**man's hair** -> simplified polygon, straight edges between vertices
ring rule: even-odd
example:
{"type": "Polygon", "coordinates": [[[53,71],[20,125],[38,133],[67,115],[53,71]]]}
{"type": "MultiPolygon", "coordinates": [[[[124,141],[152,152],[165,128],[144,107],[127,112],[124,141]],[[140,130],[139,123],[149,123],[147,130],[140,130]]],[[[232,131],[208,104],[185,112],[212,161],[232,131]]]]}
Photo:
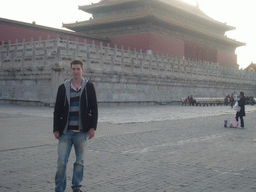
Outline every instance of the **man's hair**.
{"type": "Polygon", "coordinates": [[[241,95],[244,96],[244,92],[240,92],[241,95]]]}
{"type": "Polygon", "coordinates": [[[77,65],[77,64],[81,65],[81,68],[83,68],[83,64],[82,60],[78,59],[73,60],[70,64],[70,67],[72,67],[72,65],[77,65]]]}

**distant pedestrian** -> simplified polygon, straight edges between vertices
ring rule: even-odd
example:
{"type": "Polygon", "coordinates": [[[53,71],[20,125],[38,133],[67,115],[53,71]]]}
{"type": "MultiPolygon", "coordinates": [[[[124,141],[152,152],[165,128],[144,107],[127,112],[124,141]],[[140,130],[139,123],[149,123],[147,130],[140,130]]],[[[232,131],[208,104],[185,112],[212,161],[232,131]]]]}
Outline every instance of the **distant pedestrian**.
{"type": "Polygon", "coordinates": [[[234,104],[233,92],[229,98],[230,102],[230,105],[232,109],[234,104]]]}
{"type": "Polygon", "coordinates": [[[191,94],[191,97],[189,99],[190,107],[191,105],[194,106],[195,102],[196,102],[191,94]]]}
{"type": "Polygon", "coordinates": [[[98,110],[95,90],[93,84],[82,77],[83,71],[83,62],[80,60],[75,60],[71,62],[71,67],[72,79],[67,81],[60,85],[58,89],[54,111],[54,125],[53,130],[55,138],[59,139],[58,150],[57,170],[55,178],[55,192],[64,192],[66,188],[66,168],[72,145],[74,145],[76,160],[74,164],[73,171],[72,186],[73,192],[81,192],[81,183],[83,179],[85,149],[87,138],[90,139],[94,137],[98,118],[98,110]]]}
{"type": "Polygon", "coordinates": [[[234,101],[234,105],[238,100],[238,96],[235,91],[233,97],[234,101]]]}
{"type": "Polygon", "coordinates": [[[189,95],[186,100],[186,103],[189,103],[190,101],[189,95]]]}
{"type": "Polygon", "coordinates": [[[224,105],[226,105],[227,107],[228,103],[228,96],[226,96],[224,100],[224,105]]]}
{"type": "Polygon", "coordinates": [[[238,121],[238,117],[240,117],[240,128],[244,128],[244,121],[243,117],[245,116],[245,108],[246,100],[244,96],[244,92],[240,92],[240,96],[239,94],[240,99],[238,101],[238,106],[241,108],[240,111],[239,110],[236,114],[236,121],[238,121]]]}

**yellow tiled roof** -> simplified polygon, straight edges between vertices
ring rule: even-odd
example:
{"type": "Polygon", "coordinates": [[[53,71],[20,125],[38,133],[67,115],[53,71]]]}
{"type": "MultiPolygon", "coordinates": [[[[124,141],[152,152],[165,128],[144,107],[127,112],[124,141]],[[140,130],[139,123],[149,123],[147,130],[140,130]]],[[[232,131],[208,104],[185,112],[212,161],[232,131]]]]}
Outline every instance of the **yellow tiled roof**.
{"type": "Polygon", "coordinates": [[[160,7],[161,6],[164,8],[168,9],[172,7],[177,9],[178,10],[183,11],[215,24],[219,25],[228,30],[232,30],[236,28],[232,27],[213,19],[207,15],[200,9],[198,5],[196,6],[192,5],[181,0],[102,0],[99,2],[94,4],[88,5],[79,6],[79,9],[89,13],[95,13],[93,12],[100,9],[101,10],[112,7],[121,6],[134,5],[135,3],[144,4],[148,3],[149,4],[153,4],[160,7]]]}
{"type": "Polygon", "coordinates": [[[217,34],[207,30],[202,29],[181,21],[179,21],[155,12],[152,11],[154,10],[147,9],[149,10],[138,12],[121,15],[115,16],[111,16],[98,19],[91,19],[91,20],[74,23],[68,24],[63,24],[63,26],[70,29],[75,30],[79,28],[85,28],[89,26],[92,26],[106,24],[111,24],[128,21],[136,20],[151,17],[165,22],[176,26],[193,32],[199,33],[202,35],[208,36],[237,45],[238,46],[242,46],[245,44],[226,37],[222,35],[217,34]]]}

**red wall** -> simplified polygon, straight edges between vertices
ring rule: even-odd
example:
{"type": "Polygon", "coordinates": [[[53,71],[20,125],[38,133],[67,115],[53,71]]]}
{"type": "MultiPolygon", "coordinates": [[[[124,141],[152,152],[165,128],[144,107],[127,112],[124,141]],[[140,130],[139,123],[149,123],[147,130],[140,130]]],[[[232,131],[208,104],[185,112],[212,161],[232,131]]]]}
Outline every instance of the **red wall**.
{"type": "Polygon", "coordinates": [[[161,54],[161,53],[175,56],[183,56],[184,54],[184,42],[182,41],[163,36],[157,34],[149,33],[142,33],[138,34],[134,34],[118,36],[110,37],[110,46],[114,48],[115,44],[116,44],[118,48],[124,47],[124,49],[128,49],[129,46],[132,51],[135,47],[137,51],[139,51],[141,48],[144,53],[147,50],[152,50],[155,55],[157,52],[161,54]]]}
{"type": "MultiPolygon", "coordinates": [[[[48,35],[49,37],[50,35],[50,39],[54,39],[59,35],[62,39],[66,40],[68,35],[70,40],[75,42],[77,37],[79,42],[84,42],[84,38],[73,36],[71,34],[69,35],[59,32],[36,29],[31,28],[27,27],[11,25],[2,23],[0,23],[0,43],[1,45],[3,40],[7,44],[11,39],[11,43],[15,43],[17,38],[19,43],[23,42],[24,37],[25,38],[25,42],[29,42],[33,36],[33,41],[38,41],[40,36],[41,36],[41,40],[46,40],[48,35]]],[[[86,39],[86,43],[91,44],[93,40],[91,39],[86,39]]],[[[98,45],[100,44],[100,41],[96,40],[94,40],[95,44],[98,45]]],[[[107,46],[107,42],[103,42],[103,46],[107,46]]]]}
{"type": "Polygon", "coordinates": [[[117,48],[121,48],[123,46],[124,49],[127,50],[129,48],[133,51],[135,47],[138,52],[141,48],[143,51],[144,52],[149,49],[150,39],[148,38],[148,34],[129,34],[131,35],[126,35],[116,36],[110,37],[110,46],[113,47],[116,45],[117,45],[117,48]]]}
{"type": "Polygon", "coordinates": [[[150,33],[149,36],[151,41],[150,44],[149,49],[154,51],[153,52],[153,53],[157,53],[157,52],[161,54],[161,53],[180,57],[184,56],[184,42],[180,40],[174,39],[172,38],[150,33]]]}
{"type": "MultiPolygon", "coordinates": [[[[132,51],[135,47],[138,52],[141,48],[144,53],[147,50],[152,50],[155,55],[158,51],[159,54],[166,54],[180,57],[185,56],[185,43],[184,41],[179,40],[151,33],[141,33],[139,34],[135,34],[125,35],[110,37],[110,47],[114,47],[116,43],[118,48],[124,47],[124,49],[128,49],[129,46],[132,51]]],[[[221,65],[228,66],[237,67],[237,55],[233,53],[221,51],[216,49],[204,46],[199,45],[194,43],[186,42],[188,44],[190,44],[197,49],[193,50],[191,54],[191,58],[204,61],[208,60],[211,62],[217,62],[221,65]],[[200,50],[199,50],[197,50],[199,46],[200,50]],[[200,53],[196,53],[199,51],[200,53]]]]}
{"type": "Polygon", "coordinates": [[[220,65],[235,67],[238,67],[237,62],[237,55],[233,53],[222,51],[218,50],[218,54],[217,55],[218,59],[217,59],[220,65]]]}
{"type": "Polygon", "coordinates": [[[185,42],[185,51],[184,51],[186,59],[191,59],[199,61],[207,61],[215,63],[217,62],[217,50],[216,48],[212,48],[207,46],[203,46],[196,43],[189,42],[185,42]]]}

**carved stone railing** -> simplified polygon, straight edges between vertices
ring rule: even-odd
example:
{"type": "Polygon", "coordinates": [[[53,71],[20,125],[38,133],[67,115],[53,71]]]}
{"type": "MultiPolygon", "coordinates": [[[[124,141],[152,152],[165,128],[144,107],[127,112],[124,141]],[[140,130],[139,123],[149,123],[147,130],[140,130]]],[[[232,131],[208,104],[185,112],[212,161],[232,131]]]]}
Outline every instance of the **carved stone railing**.
{"type": "Polygon", "coordinates": [[[10,44],[4,45],[3,43],[0,47],[0,64],[1,68],[13,68],[15,69],[36,67],[40,69],[58,62],[60,62],[68,64],[73,58],[81,58],[86,64],[87,70],[112,71],[123,73],[127,73],[151,75],[160,75],[172,78],[197,79],[205,81],[228,82],[237,82],[241,83],[243,82],[255,84],[256,78],[255,73],[228,67],[224,67],[217,64],[206,62],[199,62],[187,60],[181,58],[170,56],[154,54],[144,53],[142,51],[118,49],[115,45],[114,49],[109,46],[95,45],[94,42],[92,44],[82,43],[65,40],[59,38],[55,39],[48,39],[44,41],[33,41],[33,39],[29,42],[10,44]]]}
{"type": "MultiPolygon", "coordinates": [[[[82,42],[65,40],[59,38],[53,39],[48,38],[47,40],[43,40],[26,42],[18,43],[0,44],[0,81],[6,81],[10,80],[18,82],[29,80],[41,82],[42,87],[51,87],[43,93],[51,95],[51,102],[53,101],[57,85],[65,78],[69,78],[69,63],[76,58],[83,60],[85,64],[86,74],[94,80],[96,75],[100,81],[104,83],[104,78],[113,83],[118,83],[122,82],[134,84],[148,84],[165,86],[167,89],[174,86],[178,86],[190,88],[192,84],[205,88],[200,90],[202,95],[204,89],[210,92],[212,87],[220,92],[225,89],[238,90],[245,88],[249,90],[255,89],[256,81],[256,73],[248,71],[241,70],[234,68],[221,66],[215,63],[201,62],[160,54],[153,54],[149,51],[145,52],[134,50],[130,50],[118,49],[117,46],[113,47],[92,44],[87,44],[86,41],[82,42]],[[115,75],[119,75],[120,79],[115,79],[115,75]]],[[[7,95],[12,93],[5,86],[4,91],[7,95]]],[[[181,97],[176,94],[175,99],[181,97]]],[[[18,83],[19,86],[23,86],[22,83],[18,83]]],[[[169,93],[166,92],[166,99],[169,93]]],[[[223,92],[217,95],[222,96],[223,92]]],[[[183,95],[188,93],[184,91],[183,95]]]]}

